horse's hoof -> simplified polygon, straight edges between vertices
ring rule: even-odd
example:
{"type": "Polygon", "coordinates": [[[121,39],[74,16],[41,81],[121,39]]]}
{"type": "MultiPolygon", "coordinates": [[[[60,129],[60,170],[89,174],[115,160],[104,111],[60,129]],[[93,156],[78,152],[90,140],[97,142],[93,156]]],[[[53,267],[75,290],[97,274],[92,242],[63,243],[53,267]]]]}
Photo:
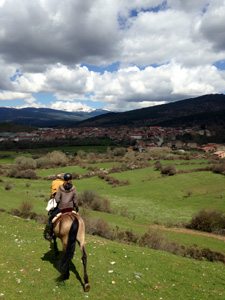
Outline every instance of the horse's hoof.
{"type": "Polygon", "coordinates": [[[88,292],[90,289],[90,285],[91,284],[87,283],[85,285],[85,292],[88,292]]]}

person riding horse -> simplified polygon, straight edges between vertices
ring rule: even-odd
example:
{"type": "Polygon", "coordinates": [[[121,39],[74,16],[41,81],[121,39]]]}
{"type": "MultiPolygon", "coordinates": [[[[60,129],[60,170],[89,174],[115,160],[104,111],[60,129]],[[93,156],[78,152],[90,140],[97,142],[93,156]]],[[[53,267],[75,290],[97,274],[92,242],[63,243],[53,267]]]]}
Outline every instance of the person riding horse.
{"type": "Polygon", "coordinates": [[[63,185],[64,182],[61,174],[57,174],[56,177],[56,179],[52,181],[51,188],[51,192],[50,199],[54,197],[60,185],[63,185]]]}
{"type": "Polygon", "coordinates": [[[62,185],[60,185],[55,195],[55,200],[57,204],[57,206],[53,211],[49,219],[49,233],[45,235],[45,239],[51,242],[53,234],[53,225],[52,221],[55,216],[59,213],[60,213],[61,209],[68,208],[73,208],[77,213],[79,209],[78,205],[78,201],[77,192],[75,186],[73,186],[72,181],[72,176],[69,172],[64,175],[64,181],[62,185]]]}

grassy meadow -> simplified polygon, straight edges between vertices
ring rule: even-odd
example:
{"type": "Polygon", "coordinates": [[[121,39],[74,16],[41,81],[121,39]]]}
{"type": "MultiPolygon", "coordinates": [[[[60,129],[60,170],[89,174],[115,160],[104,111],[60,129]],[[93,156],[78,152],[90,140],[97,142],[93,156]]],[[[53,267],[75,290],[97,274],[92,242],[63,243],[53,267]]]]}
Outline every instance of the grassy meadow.
{"type": "Polygon", "coordinates": [[[84,293],[82,283],[83,272],[80,252],[78,244],[71,268],[71,278],[66,281],[60,281],[57,269],[57,260],[49,244],[43,237],[44,225],[34,221],[22,219],[6,213],[20,206],[23,201],[27,201],[32,204],[34,213],[46,215],[46,202],[49,198],[51,181],[42,178],[62,172],[68,172],[82,174],[82,179],[73,180],[79,195],[86,190],[94,191],[109,201],[113,214],[89,210],[88,215],[92,218],[102,218],[113,228],[118,228],[124,231],[129,230],[139,235],[151,232],[155,232],[170,241],[178,242],[183,245],[197,245],[201,248],[207,248],[225,254],[224,240],[208,235],[198,235],[180,231],[169,230],[174,224],[189,222],[193,216],[203,209],[214,209],[220,211],[225,211],[225,176],[211,171],[197,171],[211,164],[207,158],[194,158],[187,160],[178,158],[172,161],[165,158],[161,160],[162,165],[173,164],[179,172],[173,176],[162,176],[160,171],[155,169],[154,164],[156,160],[147,160],[149,165],[142,168],[125,170],[107,175],[121,182],[130,182],[126,185],[113,185],[96,175],[86,176],[90,171],[88,167],[95,167],[102,170],[108,170],[113,167],[128,164],[128,162],[97,159],[93,162],[84,159],[84,165],[75,163],[65,167],[42,168],[35,170],[40,179],[9,178],[5,175],[13,166],[15,156],[22,155],[11,152],[9,156],[0,158],[0,165],[4,172],[0,173],[0,208],[7,212],[0,212],[0,265],[1,271],[0,298],[5,299],[84,299],[116,299],[139,300],[162,299],[166,300],[181,299],[225,299],[225,267],[223,263],[196,260],[177,256],[166,252],[117,242],[86,234],[86,244],[88,256],[88,271],[91,287],[90,293],[84,293]],[[14,185],[9,189],[4,188],[8,182],[14,185]]]}

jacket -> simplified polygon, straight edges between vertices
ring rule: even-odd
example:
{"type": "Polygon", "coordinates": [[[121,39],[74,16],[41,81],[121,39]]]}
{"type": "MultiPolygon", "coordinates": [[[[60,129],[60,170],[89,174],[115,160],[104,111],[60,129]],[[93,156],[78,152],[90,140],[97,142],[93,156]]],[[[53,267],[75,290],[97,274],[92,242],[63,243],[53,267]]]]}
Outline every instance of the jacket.
{"type": "Polygon", "coordinates": [[[64,181],[60,179],[56,179],[52,182],[51,187],[51,193],[50,198],[54,197],[54,196],[58,189],[60,185],[61,185],[65,182],[64,181]]]}
{"type": "Polygon", "coordinates": [[[70,186],[72,186],[69,190],[65,190],[64,186],[62,185],[61,185],[58,190],[55,196],[55,199],[59,209],[70,207],[75,208],[77,212],[78,210],[78,200],[76,188],[72,185],[70,186]]]}

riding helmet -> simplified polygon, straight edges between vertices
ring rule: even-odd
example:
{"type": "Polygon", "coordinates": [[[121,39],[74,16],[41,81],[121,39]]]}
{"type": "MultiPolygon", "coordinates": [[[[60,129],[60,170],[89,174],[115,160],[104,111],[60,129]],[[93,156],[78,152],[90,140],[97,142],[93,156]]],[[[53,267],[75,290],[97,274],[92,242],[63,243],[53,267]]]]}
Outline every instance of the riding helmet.
{"type": "Polygon", "coordinates": [[[64,181],[67,181],[72,180],[72,175],[69,173],[65,173],[64,177],[64,181]]]}

